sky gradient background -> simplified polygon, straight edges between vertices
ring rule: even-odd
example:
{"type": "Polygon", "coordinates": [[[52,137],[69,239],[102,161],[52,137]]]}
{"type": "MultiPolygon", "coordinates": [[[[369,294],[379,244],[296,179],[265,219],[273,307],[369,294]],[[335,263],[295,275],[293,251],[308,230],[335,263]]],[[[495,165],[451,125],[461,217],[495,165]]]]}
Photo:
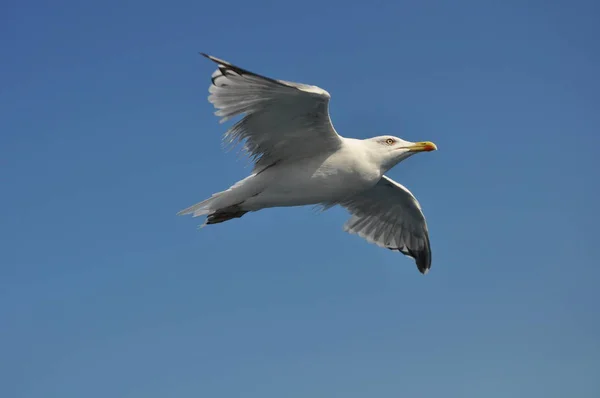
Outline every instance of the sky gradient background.
{"type": "Polygon", "coordinates": [[[205,397],[285,398],[308,397],[600,397],[600,314],[598,235],[600,112],[599,2],[595,1],[550,1],[296,2],[112,1],[7,2],[0,5],[0,269],[0,396],[8,398],[205,397]],[[201,50],[271,77],[319,85],[332,93],[331,110],[334,125],[342,135],[361,138],[390,133],[412,141],[433,140],[440,151],[414,156],[388,173],[418,196],[429,222],[434,262],[428,276],[419,274],[412,260],[341,232],[347,214],[339,208],[317,215],[310,208],[272,209],[199,231],[200,219],[175,217],[175,213],[246,176],[250,169],[233,153],[220,150],[223,130],[206,99],[214,65],[198,55],[201,50]]]}

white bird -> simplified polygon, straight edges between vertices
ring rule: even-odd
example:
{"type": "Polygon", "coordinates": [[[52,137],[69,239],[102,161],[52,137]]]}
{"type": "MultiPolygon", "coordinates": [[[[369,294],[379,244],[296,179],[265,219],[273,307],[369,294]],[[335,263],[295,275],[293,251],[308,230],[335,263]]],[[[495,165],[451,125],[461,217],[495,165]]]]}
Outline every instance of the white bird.
{"type": "Polygon", "coordinates": [[[319,205],[326,209],[339,204],[353,215],[344,226],[345,231],[355,234],[381,247],[399,251],[414,259],[420,272],[426,274],[431,267],[431,254],[428,228],[419,203],[409,190],[384,175],[392,167],[416,153],[437,150],[436,145],[430,141],[413,143],[393,136],[379,136],[363,140],[341,137],[334,128],[329,115],[330,94],[319,87],[269,78],[251,72],[209,55],[201,53],[219,66],[213,74],[208,99],[217,110],[215,115],[222,117],[221,123],[239,114],[244,116],[226,132],[224,138],[233,144],[241,142],[255,164],[251,175],[205,200],[181,211],[177,215],[208,216],[204,225],[220,223],[264,208],[311,205],[319,205]]]}

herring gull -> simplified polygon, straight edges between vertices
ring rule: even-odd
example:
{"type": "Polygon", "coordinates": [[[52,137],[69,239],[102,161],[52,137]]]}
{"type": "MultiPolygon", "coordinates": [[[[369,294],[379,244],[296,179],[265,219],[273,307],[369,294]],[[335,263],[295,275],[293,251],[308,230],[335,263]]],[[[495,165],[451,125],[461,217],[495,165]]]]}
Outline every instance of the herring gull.
{"type": "Polygon", "coordinates": [[[223,136],[231,144],[243,142],[245,150],[255,163],[251,175],[207,199],[181,211],[177,215],[208,216],[203,225],[221,223],[266,208],[311,205],[319,205],[325,210],[338,204],[350,212],[351,216],[343,229],[381,247],[398,251],[414,259],[419,271],[425,275],[431,267],[431,252],[428,228],[420,204],[408,189],[383,174],[415,153],[436,150],[436,145],[429,141],[413,143],[388,134],[363,140],[341,137],[334,128],[329,115],[330,94],[319,87],[270,78],[254,73],[212,56],[200,53],[218,65],[212,76],[208,100],[218,110],[214,113],[224,122],[235,116],[244,115],[223,136]]]}

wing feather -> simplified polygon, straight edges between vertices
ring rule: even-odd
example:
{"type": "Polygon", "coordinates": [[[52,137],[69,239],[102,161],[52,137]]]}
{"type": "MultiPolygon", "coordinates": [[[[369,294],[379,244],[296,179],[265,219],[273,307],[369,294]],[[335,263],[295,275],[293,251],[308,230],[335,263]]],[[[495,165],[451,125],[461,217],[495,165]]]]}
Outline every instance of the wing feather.
{"type": "Polygon", "coordinates": [[[414,259],[419,270],[423,274],[427,273],[431,266],[431,253],[429,235],[426,221],[420,205],[410,191],[400,184],[387,177],[383,176],[376,186],[341,203],[353,216],[344,224],[344,230],[352,234],[356,234],[369,242],[391,250],[396,250],[414,259]]]}
{"type": "Polygon", "coordinates": [[[255,162],[255,172],[284,159],[294,160],[326,152],[333,152],[340,147],[342,140],[333,127],[329,113],[330,94],[319,87],[273,79],[249,71],[212,56],[201,53],[217,64],[218,68],[212,75],[212,84],[209,89],[209,100],[217,110],[215,114],[224,122],[238,115],[245,115],[225,133],[224,140],[233,145],[244,141],[244,148],[255,162]]]}

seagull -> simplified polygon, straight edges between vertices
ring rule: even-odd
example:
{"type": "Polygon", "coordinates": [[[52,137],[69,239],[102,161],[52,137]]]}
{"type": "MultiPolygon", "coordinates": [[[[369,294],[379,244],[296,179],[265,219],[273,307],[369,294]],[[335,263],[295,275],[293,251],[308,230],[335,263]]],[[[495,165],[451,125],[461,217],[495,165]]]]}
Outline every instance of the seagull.
{"type": "Polygon", "coordinates": [[[242,114],[242,118],[224,133],[224,140],[233,145],[241,143],[254,164],[251,174],[224,191],[215,193],[209,198],[179,212],[177,215],[208,216],[202,226],[220,223],[267,208],[313,205],[325,210],[337,205],[346,209],[352,215],[342,229],[380,247],[400,252],[414,260],[419,271],[425,275],[431,267],[431,253],[428,227],[419,202],[407,188],[388,177],[384,174],[400,162],[417,153],[437,150],[436,145],[430,141],[410,142],[394,136],[386,135],[361,140],[343,137],[336,132],[329,115],[330,93],[316,86],[275,79],[257,74],[205,53],[200,54],[217,64],[209,90],[208,100],[217,109],[215,115],[221,117],[221,123],[242,114]]]}

